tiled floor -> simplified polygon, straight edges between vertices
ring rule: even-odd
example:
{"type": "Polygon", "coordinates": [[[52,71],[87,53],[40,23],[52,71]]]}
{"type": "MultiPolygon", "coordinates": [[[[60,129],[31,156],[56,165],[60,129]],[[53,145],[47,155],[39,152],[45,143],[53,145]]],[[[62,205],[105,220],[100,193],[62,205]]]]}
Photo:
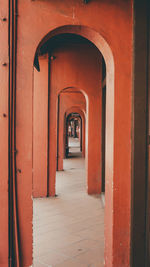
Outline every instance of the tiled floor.
{"type": "Polygon", "coordinates": [[[104,243],[104,209],[102,203],[101,198],[87,195],[86,191],[86,187],[84,163],[84,159],[73,157],[64,161],[64,171],[60,172],[57,172],[57,184],[56,186],[58,197],[52,198],[34,199],[33,204],[34,208],[33,217],[33,266],[36,267],[103,267],[104,265],[103,253],[104,243]]]}
{"type": "Polygon", "coordinates": [[[79,138],[77,138],[69,137],[69,141],[68,139],[69,143],[68,141],[69,147],[74,148],[74,147],[79,148],[80,148],[80,143],[79,138]]]}

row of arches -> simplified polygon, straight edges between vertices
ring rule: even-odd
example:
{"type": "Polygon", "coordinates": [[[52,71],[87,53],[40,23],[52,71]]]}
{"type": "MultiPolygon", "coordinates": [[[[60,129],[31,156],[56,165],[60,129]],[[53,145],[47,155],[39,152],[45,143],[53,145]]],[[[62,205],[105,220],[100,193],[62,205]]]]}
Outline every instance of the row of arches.
{"type": "Polygon", "coordinates": [[[66,135],[65,152],[65,153],[66,158],[69,153],[69,137],[78,138],[80,143],[80,151],[81,151],[83,156],[85,156],[85,117],[83,122],[83,119],[79,113],[71,113],[67,116],[66,121],[66,135]]]}
{"type": "MultiPolygon", "coordinates": [[[[15,130],[16,134],[16,142],[19,152],[16,156],[17,165],[23,171],[17,173],[18,183],[18,207],[20,235],[22,256],[24,266],[31,264],[32,238],[32,204],[31,200],[32,190],[33,166],[35,166],[34,157],[32,163],[32,157],[35,152],[33,148],[33,143],[38,142],[38,136],[34,136],[38,129],[38,124],[34,126],[35,116],[32,117],[32,110],[36,111],[37,117],[37,121],[46,125],[50,118],[51,112],[44,116],[44,121],[39,120],[38,111],[40,105],[42,111],[42,104],[34,105],[35,94],[38,90],[31,91],[32,86],[35,89],[37,79],[33,80],[33,74],[32,70],[33,64],[33,54],[36,63],[40,57],[42,52],[40,49],[47,41],[60,34],[73,34],[81,36],[89,40],[100,50],[106,62],[106,100],[106,148],[105,152],[106,156],[106,187],[105,238],[105,243],[106,265],[111,266],[113,257],[115,264],[119,265],[123,262],[129,266],[130,215],[129,213],[130,207],[130,156],[131,152],[130,141],[131,105],[130,101],[131,93],[129,89],[131,85],[131,75],[128,75],[131,69],[130,65],[131,61],[130,49],[124,49],[124,53],[118,49],[117,42],[111,40],[112,34],[112,28],[110,31],[107,26],[104,14],[102,14],[104,21],[101,26],[94,24],[99,17],[100,13],[96,14],[93,23],[90,16],[92,10],[87,8],[87,13],[84,12],[84,17],[88,18],[86,26],[82,19],[73,21],[72,17],[59,20],[58,18],[58,23],[54,23],[53,19],[48,23],[49,14],[41,17],[44,19],[39,21],[38,30],[34,19],[32,37],[27,28],[29,28],[28,19],[24,21],[20,20],[20,26],[25,27],[25,36],[20,35],[18,52],[20,50],[20,55],[25,54],[25,56],[18,56],[18,71],[17,88],[19,88],[16,94],[17,103],[16,126],[15,130]],[[120,90],[124,85],[124,72],[128,77],[126,84],[128,90],[120,90]],[[128,192],[127,197],[122,197],[118,204],[118,199],[124,190],[128,192]],[[123,235],[125,228],[126,232],[123,246],[119,245],[123,235]],[[118,218],[123,218],[120,223],[119,232],[118,231],[118,218]],[[118,127],[122,120],[125,127],[118,127]],[[124,115],[124,108],[126,105],[127,111],[124,115]],[[20,210],[25,207],[24,213],[20,210]],[[120,156],[123,151],[125,156],[120,156]],[[122,255],[118,257],[115,255],[117,250],[117,255],[122,255]],[[123,66],[125,71],[121,71],[123,66]],[[23,74],[24,81],[21,79],[23,74]],[[37,42],[39,44],[36,50],[37,42]],[[123,205],[124,209],[120,209],[123,205]],[[28,229],[28,236],[26,234],[28,229]]],[[[122,5],[113,15],[111,9],[106,8],[114,18],[114,32],[117,33],[118,20],[116,26],[115,14],[119,15],[122,19],[129,17],[125,12],[122,5]]],[[[43,139],[48,150],[53,148],[54,144],[50,141],[58,139],[49,138],[53,130],[49,129],[48,131],[42,131],[43,139]]],[[[45,158],[45,163],[44,176],[48,174],[53,177],[52,173],[53,167],[49,165],[49,170],[46,163],[52,161],[45,158]]],[[[90,102],[87,101],[88,105],[87,113],[88,119],[87,126],[92,120],[90,110],[90,102]]],[[[54,194],[54,181],[48,181],[53,183],[48,185],[49,191],[47,194],[54,194]]],[[[128,47],[128,41],[131,41],[131,30],[127,34],[124,48],[128,47]]],[[[42,13],[43,15],[46,9],[40,9],[36,5],[32,8],[37,10],[37,14],[42,13]]],[[[38,65],[44,64],[47,71],[52,66],[45,61],[38,65]]],[[[49,155],[50,159],[57,159],[44,150],[43,155],[49,155]]],[[[46,78],[45,77],[44,81],[48,87],[52,81],[46,78]]],[[[47,103],[48,111],[52,108],[53,103],[47,103]]],[[[49,99],[48,90],[42,98],[49,99]]],[[[56,120],[52,118],[51,125],[56,124],[56,120]]],[[[123,21],[122,27],[124,30],[127,25],[123,21]]],[[[66,88],[66,86],[58,86],[58,90],[63,90],[59,88],[66,88]]],[[[29,6],[23,11],[28,13],[29,6]]],[[[84,91],[81,85],[76,87],[84,91]]],[[[87,160],[90,151],[88,146],[87,160]]],[[[131,14],[130,6],[128,6],[129,13],[131,14]]],[[[20,13],[24,9],[21,6],[20,13]]],[[[87,95],[84,96],[88,99],[87,95]]]]}
{"type": "MultiPolygon", "coordinates": [[[[104,58],[106,66],[106,82],[107,88],[106,99],[106,148],[105,152],[106,156],[106,169],[105,173],[107,178],[106,187],[105,229],[105,253],[109,255],[110,251],[113,253],[111,243],[114,238],[115,232],[113,231],[114,225],[112,222],[114,214],[113,212],[114,202],[114,192],[115,182],[113,179],[113,174],[114,162],[113,164],[114,156],[114,62],[112,52],[102,36],[86,27],[82,26],[65,26],[50,32],[40,43],[36,51],[35,56],[34,65],[38,54],[41,53],[39,48],[49,40],[55,36],[58,36],[62,34],[69,34],[78,35],[94,43],[94,44],[98,49],[96,53],[101,52],[104,58]]],[[[53,141],[56,140],[56,137],[52,135],[57,133],[54,130],[54,126],[56,123],[56,118],[50,117],[52,113],[51,110],[56,110],[57,106],[56,101],[51,101],[52,98],[49,98],[48,109],[50,111],[47,115],[46,122],[47,125],[47,119],[50,120],[52,128],[48,129],[48,133],[49,139],[45,138],[45,141],[49,142],[47,145],[49,151],[48,156],[49,158],[53,158],[53,161],[48,159],[49,161],[49,165],[47,168],[47,159],[45,160],[46,166],[46,176],[52,177],[52,179],[46,181],[46,194],[53,196],[55,195],[55,171],[56,161],[55,157],[51,151],[55,150],[56,146],[53,141]]],[[[88,143],[87,152],[87,165],[86,163],[88,178],[87,176],[88,184],[88,192],[89,194],[101,192],[100,179],[99,179],[94,182],[92,177],[95,172],[95,166],[93,171],[93,165],[89,164],[89,157],[92,156],[97,162],[98,169],[100,161],[98,159],[98,155],[93,156],[93,143],[90,149],[90,143],[86,141],[86,146],[88,143]]],[[[90,98],[87,96],[86,89],[87,88],[83,89],[82,86],[76,87],[78,92],[80,89],[84,93],[86,99],[87,107],[88,120],[86,122],[86,127],[92,131],[88,130],[88,138],[93,132],[91,123],[93,122],[94,107],[96,107],[95,103],[90,102],[90,98]],[[93,103],[93,107],[91,106],[93,103]]],[[[50,55],[50,58],[47,54],[43,56],[47,58],[46,62],[44,59],[42,65],[43,63],[48,71],[51,67],[52,69],[52,64],[54,64],[53,68],[55,69],[55,57],[57,58],[57,52],[56,55],[50,55]]],[[[43,73],[45,73],[44,82],[49,83],[50,89],[53,85],[51,84],[54,82],[55,91],[57,89],[59,94],[61,90],[61,84],[59,87],[58,83],[56,89],[55,81],[57,81],[57,78],[51,79],[49,80],[47,76],[49,71],[43,73]]],[[[38,87],[39,85],[38,79],[34,77],[34,94],[38,91],[35,89],[37,81],[38,87]]],[[[93,92],[93,80],[92,78],[91,94],[91,98],[94,97],[93,92]]],[[[110,264],[111,259],[108,257],[106,260],[106,264],[110,264]]],[[[40,67],[40,74],[42,74],[41,61],[39,65],[40,67]]],[[[96,110],[95,114],[100,115],[100,113],[96,110]]],[[[36,139],[33,133],[33,141],[37,140],[36,139]]],[[[37,181],[34,185],[41,185],[37,181]]],[[[98,98],[94,98],[95,102],[99,100],[98,98]]],[[[45,95],[46,99],[47,99],[49,92],[47,92],[47,96],[45,95]]],[[[95,140],[100,141],[100,138],[96,138],[95,140]]],[[[55,92],[54,95],[57,99],[57,95],[55,92]]],[[[100,134],[102,132],[98,131],[96,133],[100,134]]],[[[33,167],[34,165],[34,157],[33,159],[33,167]]],[[[59,77],[59,72],[56,76],[59,77]]],[[[35,175],[35,170],[34,173],[35,177],[39,177],[35,175]]],[[[98,79],[100,76],[100,71],[99,73],[98,79]]],[[[41,58],[38,56],[38,60],[41,58]]],[[[118,237],[118,232],[116,232],[116,233],[118,237]]],[[[100,103],[98,106],[101,107],[100,103]]],[[[33,104],[34,107],[37,106],[33,104]]],[[[36,111],[36,116],[38,114],[36,111]]],[[[45,134],[47,135],[47,130],[45,134]]],[[[66,87],[65,85],[62,87],[66,87]]],[[[100,150],[99,153],[100,156],[100,150]]]]}
{"type": "MultiPolygon", "coordinates": [[[[33,191],[34,155],[35,142],[38,142],[38,137],[34,135],[39,124],[33,126],[34,112],[40,108],[43,113],[42,104],[34,105],[35,81],[33,72],[33,61],[38,61],[37,54],[41,55],[40,47],[54,36],[66,33],[79,35],[91,41],[101,52],[106,62],[106,99],[106,142],[105,155],[106,199],[105,222],[105,266],[141,266],[145,264],[149,265],[148,259],[149,239],[149,219],[147,214],[149,209],[148,196],[148,129],[148,90],[149,70],[148,66],[149,56],[148,52],[149,38],[149,6],[148,1],[127,1],[121,0],[116,2],[112,0],[100,1],[91,0],[86,4],[79,0],[65,1],[22,1],[12,0],[8,1],[2,0],[2,17],[0,25],[1,29],[0,33],[2,41],[0,47],[2,52],[0,73],[1,79],[1,95],[0,102],[1,116],[0,123],[1,129],[0,133],[1,161],[1,192],[0,196],[1,208],[1,217],[0,226],[1,230],[0,263],[4,266],[28,266],[32,264],[32,228],[33,206],[32,199],[33,191]]],[[[45,158],[45,167],[43,171],[43,178],[49,171],[47,161],[48,151],[42,150],[42,145],[40,152],[45,158]]],[[[49,151],[50,145],[48,141],[50,132],[43,130],[42,134],[45,146],[49,151]]],[[[42,122],[37,120],[41,126],[49,120],[48,111],[42,122]]],[[[48,99],[48,89],[42,97],[48,99]]],[[[44,82],[49,86],[49,81],[45,77],[44,82]]],[[[48,185],[44,188],[52,188],[53,186],[48,185]]],[[[60,91],[66,87],[59,87],[60,91]]]]}
{"type": "MultiPolygon", "coordinates": [[[[88,189],[88,193],[92,194],[101,193],[101,171],[102,167],[101,158],[102,158],[101,151],[102,142],[101,138],[102,132],[101,128],[102,124],[102,57],[98,50],[90,43],[83,38],[70,34],[64,34],[52,41],[55,45],[55,49],[50,46],[50,52],[54,56],[42,56],[42,60],[39,56],[39,64],[41,71],[36,73],[35,78],[36,79],[35,84],[39,87],[40,83],[37,81],[45,79],[45,71],[43,74],[41,62],[47,66],[49,66],[50,82],[49,100],[44,99],[43,106],[45,109],[45,113],[47,113],[48,107],[49,104],[49,124],[44,131],[49,132],[49,157],[54,159],[56,154],[57,161],[49,161],[49,174],[48,172],[49,195],[55,195],[55,165],[59,171],[63,169],[62,164],[64,152],[60,144],[64,142],[64,115],[66,112],[66,107],[69,109],[76,105],[82,109],[82,113],[86,113],[86,158],[88,189]],[[67,87],[61,91],[59,89],[63,85],[67,87]],[[74,86],[68,87],[71,84],[78,86],[74,86]],[[94,157],[94,164],[92,161],[94,157]],[[80,70],[78,69],[80,65],[80,70]]],[[[45,97],[45,89],[41,88],[38,96],[38,89],[34,88],[35,97],[34,98],[36,102],[40,100],[41,102],[41,90],[43,90],[43,94],[45,97]]],[[[39,136],[40,129],[33,131],[39,136]]],[[[41,176],[40,172],[35,174],[37,180],[39,175],[41,176]]],[[[38,168],[42,158],[38,160],[38,168]]],[[[37,158],[39,153],[34,152],[37,158]]],[[[41,116],[41,122],[43,114],[39,114],[38,116],[41,116]]],[[[36,118],[32,120],[37,124],[36,118]]],[[[42,137],[41,139],[41,145],[43,145],[42,137]]],[[[39,137],[37,143],[39,147],[39,137]]],[[[43,47],[43,51],[47,52],[43,47]]],[[[37,106],[35,102],[33,106],[37,106]]],[[[33,169],[37,169],[35,165],[33,169]]],[[[35,116],[37,116],[37,111],[36,112],[35,116]]]]}
{"type": "MultiPolygon", "coordinates": [[[[85,190],[89,195],[99,195],[102,191],[102,119],[103,81],[105,78],[105,64],[101,54],[97,48],[90,42],[86,39],[76,34],[68,34],[59,34],[46,42],[40,49],[40,55],[38,55],[38,66],[34,65],[39,69],[33,71],[37,72],[34,77],[36,86],[34,89],[33,106],[39,105],[37,103],[42,104],[44,114],[39,108],[38,117],[42,123],[42,127],[38,125],[39,129],[35,129],[38,122],[35,118],[37,117],[37,109],[33,115],[33,130],[38,142],[33,142],[33,162],[37,163],[33,165],[33,195],[37,197],[53,197],[57,196],[57,199],[61,199],[62,195],[59,183],[60,179],[57,171],[64,171],[61,178],[62,190],[63,192],[63,177],[67,174],[67,170],[63,165],[64,158],[72,155],[69,152],[69,145],[71,151],[77,149],[72,147],[74,142],[70,143],[68,136],[68,128],[72,129],[74,138],[79,137],[79,129],[83,134],[80,140],[80,149],[84,148],[86,172],[86,183],[85,190]],[[44,141],[40,133],[41,131],[47,133],[47,141],[48,147],[44,145],[44,141]],[[38,82],[47,79],[49,82],[48,88],[43,85],[45,84],[38,82]],[[46,152],[42,153],[47,155],[47,161],[41,154],[39,147],[46,152]],[[47,123],[43,125],[43,116],[47,118],[47,123]],[[41,170],[48,173],[45,176],[41,175],[41,170]],[[45,98],[45,93],[48,89],[48,94],[45,98]],[[44,97],[41,99],[41,92],[44,97]]],[[[105,122],[103,118],[104,133],[105,131],[105,122]]],[[[66,187],[71,190],[72,185],[66,187]]],[[[37,245],[34,244],[34,251],[37,245]]],[[[71,176],[67,178],[71,181],[71,176]]],[[[83,196],[80,200],[82,206],[82,200],[83,196]]],[[[105,143],[103,145],[105,150],[105,143]]],[[[78,169],[75,171],[78,173],[78,169]]]]}
{"type": "MultiPolygon", "coordinates": [[[[106,153],[106,178],[108,165],[107,152],[105,142],[105,135],[108,125],[111,130],[109,123],[112,125],[112,120],[108,122],[114,112],[108,112],[107,107],[109,107],[109,101],[113,102],[112,93],[112,88],[113,84],[109,76],[111,74],[106,72],[107,67],[99,50],[90,42],[85,38],[74,32],[67,31],[66,34],[61,27],[61,32],[46,40],[41,44],[36,53],[34,62],[36,69],[34,69],[34,82],[33,107],[35,107],[33,115],[33,130],[34,134],[33,143],[33,197],[56,196],[56,170],[59,171],[63,170],[63,160],[67,155],[69,151],[65,150],[68,146],[67,129],[68,118],[74,113],[79,113],[82,120],[82,132],[83,132],[81,145],[83,150],[83,156],[85,156],[86,162],[87,190],[88,194],[99,194],[105,190],[105,178],[104,174],[105,166],[104,153],[106,153]],[[105,90],[102,85],[107,78],[107,91],[104,83],[105,90]],[[39,101],[43,109],[42,113],[38,105],[39,101]],[[109,92],[109,82],[111,82],[111,89],[109,92]],[[43,125],[38,125],[40,120],[43,125]],[[43,150],[43,157],[40,151],[43,150]],[[106,118],[105,114],[107,114],[107,124],[106,118]],[[44,119],[46,119],[44,125],[43,124],[44,119]],[[104,91],[106,100],[104,99],[104,91]]],[[[106,185],[106,202],[109,197],[109,205],[112,204],[110,199],[111,195],[106,185]],[[107,197],[107,189],[109,193],[107,197]]],[[[106,133],[107,147],[113,146],[109,140],[106,133]]],[[[109,131],[109,137],[113,138],[109,131]]],[[[107,203],[106,205],[106,215],[107,213],[107,203]]],[[[109,157],[110,155],[110,147],[109,149],[109,157]]],[[[108,63],[110,64],[110,57],[108,63]]]]}

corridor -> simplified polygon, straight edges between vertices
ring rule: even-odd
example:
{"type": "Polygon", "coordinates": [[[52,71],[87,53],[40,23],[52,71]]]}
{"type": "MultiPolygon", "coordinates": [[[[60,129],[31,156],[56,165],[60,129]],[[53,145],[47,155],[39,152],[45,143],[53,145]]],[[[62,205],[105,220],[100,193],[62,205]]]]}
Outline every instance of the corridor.
{"type": "Polygon", "coordinates": [[[0,267],[138,267],[150,267],[150,78],[150,0],[139,1],[135,0],[38,0],[1,0],[0,27],[0,65],[0,174],[0,209],[1,213],[0,226],[0,267]]]}
{"type": "MultiPolygon", "coordinates": [[[[33,267],[103,267],[104,263],[103,255],[104,253],[104,208],[100,197],[91,196],[86,193],[85,166],[84,168],[85,162],[83,158],[71,156],[70,158],[64,160],[64,171],[57,172],[56,177],[56,189],[57,197],[51,198],[41,198],[33,200],[33,267]]],[[[78,147],[69,150],[75,155],[77,151],[78,147]]],[[[72,147],[72,140],[68,142],[72,147]]],[[[75,140],[75,144],[77,144],[77,140],[75,140]]],[[[76,155],[80,155],[79,151],[76,155]]]]}

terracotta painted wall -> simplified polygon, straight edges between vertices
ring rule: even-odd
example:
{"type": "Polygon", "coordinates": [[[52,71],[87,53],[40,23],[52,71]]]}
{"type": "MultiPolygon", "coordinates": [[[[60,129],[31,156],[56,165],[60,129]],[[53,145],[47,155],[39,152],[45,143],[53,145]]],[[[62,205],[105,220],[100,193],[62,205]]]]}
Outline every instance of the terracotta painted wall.
{"type": "MultiPolygon", "coordinates": [[[[112,141],[107,143],[107,178],[105,225],[105,265],[108,267],[126,267],[130,266],[130,215],[131,209],[130,205],[131,193],[130,183],[131,179],[131,99],[132,77],[132,27],[133,23],[132,12],[132,0],[123,0],[91,1],[86,5],[80,0],[73,0],[69,1],[69,6],[67,0],[47,1],[34,1],[18,0],[18,30],[17,53],[17,89],[16,104],[17,108],[16,121],[16,138],[18,153],[16,156],[18,169],[19,168],[23,171],[17,174],[18,204],[21,260],[22,266],[26,267],[32,264],[32,201],[31,197],[32,193],[32,127],[33,109],[32,105],[33,67],[33,61],[36,49],[40,41],[50,32],[58,27],[66,25],[83,25],[83,27],[77,27],[77,32],[93,41],[99,48],[104,55],[107,62],[108,77],[107,81],[107,85],[113,82],[113,72],[109,63],[110,56],[112,61],[112,53],[114,61],[114,73],[115,89],[109,99],[109,115],[107,111],[107,125],[111,136],[107,135],[107,139],[112,141]],[[113,105],[113,96],[114,97],[115,109],[113,105]]],[[[4,187],[1,192],[5,201],[4,221],[1,221],[1,232],[2,238],[7,224],[7,216],[5,212],[8,206],[6,195],[8,176],[6,155],[4,151],[1,157],[5,166],[2,183],[4,187]]],[[[8,255],[7,238],[4,238],[6,246],[1,247],[0,255],[2,255],[4,264],[8,259],[8,255]]],[[[7,112],[7,84],[4,85],[5,94],[3,96],[6,110],[7,112]]],[[[4,140],[1,147],[7,149],[7,134],[5,133],[4,140]]],[[[0,44],[4,55],[5,50],[7,56],[6,47],[4,42],[0,44]]],[[[6,40],[6,30],[2,35],[2,39],[6,40]]],[[[3,0],[3,7],[5,8],[7,4],[3,0]]],[[[7,127],[2,119],[2,126],[7,127]]],[[[4,70],[1,67],[2,75],[4,70]]],[[[68,29],[64,27],[64,32],[68,29]]],[[[4,135],[3,130],[0,134],[4,135]]],[[[74,30],[70,28],[71,33],[74,30]]],[[[4,207],[2,203],[0,207],[4,207]]]]}
{"type": "MultiPolygon", "coordinates": [[[[65,115],[66,111],[67,111],[73,107],[74,109],[74,111],[80,109],[80,110],[85,112],[86,110],[86,102],[85,98],[83,94],[78,92],[76,93],[75,94],[73,89],[73,92],[68,93],[66,92],[60,94],[60,99],[59,118],[59,145],[58,149],[59,153],[58,162],[58,170],[63,170],[63,162],[64,154],[65,138],[66,132],[65,134],[65,129],[64,125],[65,121],[65,115]]],[[[84,136],[84,132],[83,130],[83,134],[84,136]]],[[[84,125],[83,126],[84,128],[84,125]]]]}
{"type": "Polygon", "coordinates": [[[42,197],[47,196],[47,178],[48,159],[47,155],[48,149],[48,55],[42,56],[39,59],[40,68],[40,72],[38,72],[34,67],[34,82],[33,103],[33,197],[42,197]]]}
{"type": "MultiPolygon", "coordinates": [[[[86,113],[81,110],[79,109],[81,108],[73,107],[69,109],[68,109],[65,115],[66,119],[68,117],[70,113],[76,112],[80,114],[82,121],[82,156],[85,157],[85,142],[86,142],[85,138],[86,132],[85,133],[86,129],[86,113]]],[[[64,153],[65,155],[65,152],[64,153]]]]}
{"type": "MultiPolygon", "coordinates": [[[[40,71],[38,72],[34,67],[34,81],[33,104],[33,197],[46,197],[48,193],[48,174],[47,176],[48,160],[48,55],[39,57],[40,71]]],[[[75,113],[75,109],[78,111],[79,108],[85,112],[86,107],[85,98],[81,92],[76,92],[71,89],[72,93],[65,92],[60,94],[59,120],[59,156],[58,169],[61,170],[63,169],[64,147],[64,134],[65,136],[64,130],[65,112],[72,109],[75,113]]],[[[84,120],[83,129],[85,132],[85,122],[84,120]]],[[[53,167],[56,172],[56,167],[54,164],[53,167]]],[[[56,114],[56,121],[58,114],[56,114]]],[[[82,140],[85,140],[84,136],[82,140]]],[[[52,159],[52,163],[54,162],[52,159]]]]}
{"type": "Polygon", "coordinates": [[[9,111],[8,110],[8,87],[9,69],[8,46],[8,1],[2,0],[0,4],[1,5],[0,18],[0,75],[0,213],[1,211],[0,220],[0,241],[1,239],[0,246],[0,266],[4,267],[8,266],[8,115],[9,111]],[[6,21],[3,21],[3,18],[6,18],[6,21]],[[6,66],[2,65],[6,62],[6,66]]]}
{"type": "Polygon", "coordinates": [[[91,194],[101,193],[101,129],[102,103],[101,105],[102,97],[102,91],[101,87],[102,81],[101,55],[98,50],[94,47],[88,44],[65,44],[57,48],[52,51],[52,54],[57,58],[51,61],[50,66],[50,136],[50,157],[49,166],[50,180],[49,184],[50,184],[49,190],[51,195],[55,195],[55,185],[56,163],[56,149],[57,145],[56,142],[57,138],[56,134],[57,108],[57,96],[60,91],[66,88],[76,88],[79,90],[83,91],[87,99],[87,122],[87,127],[86,131],[87,135],[86,160],[86,168],[88,184],[88,193],[91,194]],[[53,161],[51,160],[53,157],[53,161]]]}

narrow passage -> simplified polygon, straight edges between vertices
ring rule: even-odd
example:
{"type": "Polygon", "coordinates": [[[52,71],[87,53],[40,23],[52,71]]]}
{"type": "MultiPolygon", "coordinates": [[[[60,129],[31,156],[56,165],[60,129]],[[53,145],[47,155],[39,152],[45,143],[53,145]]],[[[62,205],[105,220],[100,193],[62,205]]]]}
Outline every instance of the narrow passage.
{"type": "Polygon", "coordinates": [[[64,160],[64,171],[57,172],[56,179],[56,187],[58,196],[55,198],[42,198],[33,200],[33,259],[34,267],[104,267],[104,208],[100,197],[93,196],[89,196],[86,192],[85,163],[84,159],[80,157],[82,155],[80,154],[76,139],[73,144],[72,145],[73,139],[69,141],[69,146],[73,146],[69,149],[71,157],[64,160]]]}

